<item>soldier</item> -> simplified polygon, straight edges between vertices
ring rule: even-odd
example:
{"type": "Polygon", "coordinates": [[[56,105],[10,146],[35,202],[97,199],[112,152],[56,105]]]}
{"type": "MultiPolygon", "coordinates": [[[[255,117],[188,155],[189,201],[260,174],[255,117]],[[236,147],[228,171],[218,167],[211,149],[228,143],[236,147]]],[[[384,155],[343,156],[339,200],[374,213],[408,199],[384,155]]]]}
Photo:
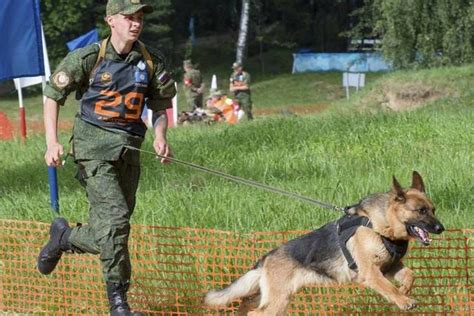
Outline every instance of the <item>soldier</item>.
{"type": "Polygon", "coordinates": [[[188,107],[193,111],[198,108],[202,108],[203,102],[203,96],[204,84],[202,80],[202,76],[200,71],[192,64],[191,60],[185,60],[183,63],[183,68],[185,72],[183,80],[184,84],[185,93],[187,101],[188,107]]]}
{"type": "MultiPolygon", "coordinates": [[[[145,97],[149,108],[154,111],[154,151],[164,157],[171,157],[171,151],[167,141],[167,119],[165,110],[171,106],[171,100],[175,93],[174,83],[164,68],[164,61],[156,56],[151,56],[142,43],[138,41],[143,25],[144,14],[153,11],[152,7],[137,0],[108,0],[105,20],[111,31],[111,36],[102,42],[69,53],[59,65],[53,74],[45,92],[47,99],[44,106],[44,119],[47,149],[44,157],[47,166],[61,166],[62,145],[58,142],[57,129],[59,106],[63,105],[68,95],[73,91],[80,97],[80,110],[75,119],[72,143],[74,159],[78,166],[78,178],[85,187],[90,206],[88,223],[71,228],[65,219],[58,217],[52,222],[49,240],[39,253],[37,267],[42,274],[50,274],[55,268],[64,252],[99,254],[101,262],[109,300],[111,315],[141,315],[132,312],[127,302],[127,296],[131,275],[131,266],[128,247],[130,228],[130,218],[135,206],[135,198],[140,172],[138,151],[129,149],[125,146],[140,147],[147,128],[141,120],[145,97]]],[[[167,158],[162,158],[160,162],[165,163],[167,158]]]]}
{"type": "Polygon", "coordinates": [[[249,86],[250,82],[250,76],[248,72],[243,71],[243,65],[239,62],[234,62],[232,66],[233,72],[230,78],[230,83],[229,90],[234,93],[237,100],[241,109],[246,113],[248,120],[253,120],[251,94],[249,86]]]}
{"type": "Polygon", "coordinates": [[[230,98],[228,98],[224,92],[220,90],[217,90],[212,92],[207,102],[207,107],[214,115],[214,121],[224,121],[230,124],[234,124],[238,122],[239,106],[235,101],[230,98]]]}

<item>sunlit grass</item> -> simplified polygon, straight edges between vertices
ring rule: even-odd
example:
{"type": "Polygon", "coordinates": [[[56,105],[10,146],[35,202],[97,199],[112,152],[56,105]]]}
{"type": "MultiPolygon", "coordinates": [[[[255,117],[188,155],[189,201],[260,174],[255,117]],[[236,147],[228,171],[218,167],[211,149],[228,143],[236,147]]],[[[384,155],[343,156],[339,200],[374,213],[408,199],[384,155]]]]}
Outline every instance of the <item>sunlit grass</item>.
{"type": "MultiPolygon", "coordinates": [[[[405,186],[410,184],[412,170],[418,170],[424,178],[428,194],[436,205],[438,217],[448,229],[472,228],[474,220],[471,209],[473,205],[472,167],[473,163],[473,86],[468,84],[473,67],[466,68],[383,75],[348,101],[343,100],[344,96],[338,86],[339,74],[324,74],[284,75],[255,84],[255,104],[264,108],[284,108],[288,106],[328,103],[325,112],[304,116],[287,116],[275,115],[236,125],[193,126],[169,130],[169,139],[176,158],[270,185],[338,206],[352,205],[367,194],[389,190],[392,174],[405,186]],[[380,109],[380,94],[386,86],[420,80],[447,92],[445,96],[418,110],[396,113],[380,109]]],[[[162,165],[152,155],[142,154],[142,177],[137,197],[137,206],[131,222],[148,226],[212,228],[239,232],[311,230],[342,215],[341,214],[276,194],[241,185],[176,164],[162,165]]],[[[44,135],[31,133],[24,145],[19,139],[0,142],[0,218],[50,222],[53,216],[50,210],[47,170],[43,160],[44,135]]],[[[74,178],[76,165],[69,159],[58,171],[61,214],[73,223],[87,221],[88,204],[83,189],[74,178]]],[[[422,299],[424,304],[437,303],[443,299],[436,295],[452,290],[443,278],[447,272],[439,272],[439,280],[427,279],[431,287],[418,288],[414,294],[422,299]]],[[[419,276],[429,273],[427,268],[441,264],[450,264],[449,260],[437,260],[414,259],[409,262],[419,276]]],[[[370,290],[355,290],[350,300],[388,303],[370,290]]],[[[28,108],[29,118],[41,120],[41,98],[27,99],[28,108]]],[[[0,100],[0,110],[14,116],[17,110],[14,99],[0,100]]],[[[71,120],[76,106],[71,99],[61,110],[61,119],[71,120]]],[[[423,255],[444,257],[446,251],[429,247],[423,250],[423,255]]],[[[354,313],[361,307],[356,302],[350,301],[340,309],[354,313]]],[[[62,131],[59,136],[67,151],[70,131],[62,131]]],[[[191,289],[197,286],[183,276],[179,285],[191,289]]],[[[227,263],[218,268],[226,272],[241,273],[227,263]]],[[[147,135],[143,149],[152,151],[151,135],[147,135]]],[[[323,310],[332,302],[323,301],[318,310],[323,310]]],[[[392,310],[393,306],[387,305],[373,310],[380,313],[380,308],[392,310]]],[[[137,273],[134,278],[140,283],[143,276],[137,273]]],[[[300,295],[298,299],[314,299],[308,295],[300,295]]],[[[155,260],[155,252],[150,250],[150,260],[155,260]]],[[[150,306],[153,310],[166,307],[150,306]]],[[[207,290],[199,285],[198,291],[207,290]]],[[[335,289],[321,289],[330,292],[335,289]]]]}
{"type": "MultiPolygon", "coordinates": [[[[439,217],[451,228],[472,226],[472,216],[469,211],[472,201],[472,179],[469,172],[472,168],[472,109],[459,106],[439,113],[430,108],[401,114],[390,113],[342,115],[337,113],[302,117],[274,117],[234,126],[197,126],[170,130],[169,138],[177,158],[264,183],[340,206],[350,205],[369,193],[388,191],[392,175],[396,175],[403,185],[409,185],[412,170],[417,170],[423,175],[430,195],[437,206],[439,217]]],[[[281,196],[237,184],[175,164],[162,165],[151,155],[143,154],[142,173],[134,222],[153,225],[208,227],[237,230],[273,230],[302,229],[316,227],[339,214],[281,196]]],[[[30,136],[26,145],[16,142],[1,142],[0,149],[2,164],[0,216],[4,218],[32,219],[46,221],[51,219],[48,201],[47,171],[42,159],[44,149],[43,136],[30,136]]],[[[83,191],[74,178],[75,167],[71,160],[59,172],[61,213],[72,220],[85,220],[87,211],[87,204],[83,191]]],[[[143,148],[151,150],[151,138],[147,138],[143,148]]],[[[67,145],[68,133],[61,136],[63,143],[67,145]]]]}

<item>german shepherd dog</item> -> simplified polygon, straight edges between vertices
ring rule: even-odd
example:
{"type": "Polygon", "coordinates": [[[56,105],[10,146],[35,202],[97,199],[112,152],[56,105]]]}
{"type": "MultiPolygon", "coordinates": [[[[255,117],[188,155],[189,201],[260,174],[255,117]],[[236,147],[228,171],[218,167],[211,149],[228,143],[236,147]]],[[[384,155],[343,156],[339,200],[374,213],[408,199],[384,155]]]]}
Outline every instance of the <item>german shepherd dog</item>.
{"type": "Polygon", "coordinates": [[[410,310],[416,307],[416,301],[408,296],[414,281],[414,275],[411,269],[404,266],[401,260],[408,250],[408,241],[416,239],[423,245],[430,245],[429,233],[439,234],[444,231],[444,227],[434,215],[435,207],[426,195],[423,180],[419,173],[414,171],[412,177],[412,186],[404,190],[394,176],[391,191],[384,193],[378,193],[365,197],[357,204],[346,208],[346,215],[338,220],[331,222],[316,230],[288,242],[264,255],[251,270],[223,289],[209,291],[204,298],[206,306],[224,306],[236,299],[242,299],[239,311],[239,315],[285,315],[292,296],[302,287],[310,285],[340,284],[351,282],[357,282],[374,290],[396,305],[402,310],[410,310]],[[394,278],[399,284],[398,288],[391,283],[388,278],[394,278]]]}

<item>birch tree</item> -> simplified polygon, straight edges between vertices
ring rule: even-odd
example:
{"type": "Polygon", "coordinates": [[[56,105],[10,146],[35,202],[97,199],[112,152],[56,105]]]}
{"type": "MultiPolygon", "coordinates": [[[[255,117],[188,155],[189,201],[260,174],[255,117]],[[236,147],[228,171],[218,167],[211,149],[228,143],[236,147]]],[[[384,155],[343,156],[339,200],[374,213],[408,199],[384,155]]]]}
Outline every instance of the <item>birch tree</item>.
{"type": "Polygon", "coordinates": [[[237,43],[236,57],[236,61],[242,63],[243,61],[246,50],[247,42],[248,28],[249,20],[250,4],[250,0],[242,0],[241,13],[239,32],[239,35],[237,43]]]}

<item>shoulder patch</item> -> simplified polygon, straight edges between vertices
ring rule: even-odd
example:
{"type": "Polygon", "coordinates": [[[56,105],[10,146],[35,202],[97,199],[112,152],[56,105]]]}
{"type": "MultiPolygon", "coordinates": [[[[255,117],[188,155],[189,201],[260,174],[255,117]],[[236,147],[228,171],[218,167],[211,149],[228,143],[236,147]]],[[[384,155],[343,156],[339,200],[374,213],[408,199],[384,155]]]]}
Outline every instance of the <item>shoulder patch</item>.
{"type": "Polygon", "coordinates": [[[158,79],[163,85],[167,83],[171,78],[171,76],[165,71],[164,71],[158,75],[158,79]]]}
{"type": "Polygon", "coordinates": [[[69,75],[64,71],[60,71],[53,76],[53,81],[55,85],[59,88],[64,88],[69,85],[69,84],[71,81],[71,79],[69,75]]]}

